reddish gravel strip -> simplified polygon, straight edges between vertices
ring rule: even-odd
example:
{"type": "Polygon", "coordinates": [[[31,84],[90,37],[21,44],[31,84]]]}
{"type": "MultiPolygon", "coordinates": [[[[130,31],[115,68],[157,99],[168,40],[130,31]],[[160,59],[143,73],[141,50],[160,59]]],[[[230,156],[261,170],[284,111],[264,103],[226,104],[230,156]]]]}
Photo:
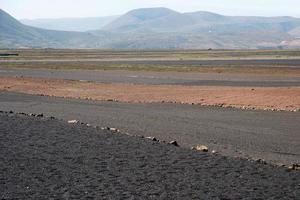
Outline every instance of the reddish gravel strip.
{"type": "Polygon", "coordinates": [[[0,90],[28,93],[29,94],[40,94],[52,96],[101,100],[128,102],[141,102],[145,103],[160,102],[169,102],[195,104],[206,105],[213,105],[225,107],[277,110],[295,111],[300,109],[300,87],[267,87],[269,88],[257,87],[252,88],[246,87],[228,87],[206,86],[191,86],[169,85],[144,85],[122,84],[110,84],[85,82],[66,80],[47,79],[35,78],[28,78],[2,77],[0,80],[0,90]]]}
{"type": "Polygon", "coordinates": [[[71,124],[53,119],[11,114],[0,114],[0,199],[7,199],[296,199],[300,198],[300,171],[288,171],[282,168],[244,160],[227,158],[222,156],[193,151],[150,140],[97,129],[78,124],[71,124]]]}

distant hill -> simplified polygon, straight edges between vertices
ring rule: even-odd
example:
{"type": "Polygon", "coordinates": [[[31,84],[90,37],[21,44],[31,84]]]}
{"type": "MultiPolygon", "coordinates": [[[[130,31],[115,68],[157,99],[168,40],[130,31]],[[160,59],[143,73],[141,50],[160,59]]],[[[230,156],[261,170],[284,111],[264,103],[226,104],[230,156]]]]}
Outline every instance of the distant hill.
{"type": "Polygon", "coordinates": [[[174,30],[178,30],[183,26],[190,23],[190,18],[185,16],[178,12],[165,8],[147,8],[141,9],[133,10],[121,16],[106,26],[104,26],[103,30],[115,32],[146,32],[173,32],[174,30]]]}
{"type": "MultiPolygon", "coordinates": [[[[209,48],[220,49],[233,49],[300,48],[300,19],[291,17],[247,17],[225,16],[209,12],[202,11],[189,13],[181,13],[165,8],[145,8],[133,10],[113,20],[105,26],[99,22],[99,27],[104,26],[101,29],[87,32],[62,31],[41,29],[22,24],[4,11],[0,9],[0,48],[94,48],[143,49],[205,49],[209,48]]],[[[68,22],[70,27],[78,29],[89,29],[87,24],[81,24],[80,20],[84,21],[89,20],[94,21],[90,19],[78,19],[73,22],[68,22]]],[[[97,20],[90,24],[90,27],[97,27],[97,20]]],[[[42,26],[49,27],[46,22],[40,21],[42,26]]]]}
{"type": "Polygon", "coordinates": [[[101,41],[101,35],[95,36],[90,33],[76,32],[58,31],[54,31],[36,28],[24,25],[12,17],[4,11],[0,9],[0,47],[5,48],[86,48],[97,47],[101,41]]]}
{"type": "Polygon", "coordinates": [[[69,31],[79,31],[83,32],[86,31],[97,30],[102,28],[120,16],[110,16],[108,17],[103,17],[83,18],[71,18],[51,19],[24,19],[20,20],[20,22],[26,25],[27,25],[40,28],[52,30],[69,31]]]}
{"type": "Polygon", "coordinates": [[[114,32],[185,32],[194,33],[217,32],[228,32],[261,31],[263,30],[275,32],[274,31],[287,33],[297,27],[300,27],[300,19],[289,17],[241,17],[225,16],[209,12],[205,12],[179,13],[166,8],[147,8],[143,9],[139,9],[133,10],[121,16],[117,19],[105,26],[104,26],[103,30],[114,32]]]}

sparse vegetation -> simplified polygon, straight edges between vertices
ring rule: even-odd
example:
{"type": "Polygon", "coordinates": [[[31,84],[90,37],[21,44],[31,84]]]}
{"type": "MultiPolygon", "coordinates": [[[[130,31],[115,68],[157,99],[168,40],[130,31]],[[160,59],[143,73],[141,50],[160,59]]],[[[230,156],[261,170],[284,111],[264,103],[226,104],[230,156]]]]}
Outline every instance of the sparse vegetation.
{"type": "Polygon", "coordinates": [[[289,59],[300,58],[300,51],[298,50],[240,50],[214,50],[210,51],[198,50],[181,50],[151,51],[107,50],[75,50],[53,49],[29,49],[25,50],[0,50],[0,54],[4,54],[8,53],[15,54],[19,56],[12,56],[0,57],[0,67],[5,68],[17,68],[40,69],[71,70],[77,70],[81,69],[88,70],[119,70],[142,71],[155,71],[164,72],[168,71],[185,72],[194,72],[233,73],[243,73],[266,74],[293,75],[293,76],[300,75],[300,70],[293,66],[276,64],[276,59],[289,59]],[[233,65],[229,63],[214,65],[213,62],[201,66],[189,63],[189,60],[196,60],[198,59],[209,60],[222,59],[226,60],[255,59],[275,59],[275,61],[261,65],[248,64],[244,61],[239,65],[237,64],[233,65]],[[173,60],[175,62],[158,64],[151,64],[150,60],[173,60]],[[10,60],[13,62],[1,62],[1,60],[10,60]],[[187,64],[177,64],[185,60],[187,64]],[[129,61],[141,61],[136,63],[129,61]]]}

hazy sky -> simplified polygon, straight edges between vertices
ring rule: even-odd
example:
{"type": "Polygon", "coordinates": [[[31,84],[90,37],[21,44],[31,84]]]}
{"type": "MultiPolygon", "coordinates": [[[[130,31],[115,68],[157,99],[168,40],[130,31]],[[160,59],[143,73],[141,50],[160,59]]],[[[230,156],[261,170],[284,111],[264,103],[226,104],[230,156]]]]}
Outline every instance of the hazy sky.
{"type": "Polygon", "coordinates": [[[231,15],[248,15],[273,16],[286,15],[300,17],[300,0],[0,0],[0,8],[6,11],[18,19],[27,18],[33,19],[34,18],[50,18],[73,17],[82,17],[105,16],[122,14],[132,9],[146,7],[167,7],[182,12],[198,11],[202,10],[206,11],[210,11],[222,14],[231,15]]]}

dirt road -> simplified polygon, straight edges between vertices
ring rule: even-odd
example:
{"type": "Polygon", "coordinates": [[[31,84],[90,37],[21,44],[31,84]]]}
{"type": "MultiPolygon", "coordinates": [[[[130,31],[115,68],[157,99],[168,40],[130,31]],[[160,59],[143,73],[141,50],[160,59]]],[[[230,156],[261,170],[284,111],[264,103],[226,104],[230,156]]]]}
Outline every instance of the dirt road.
{"type": "Polygon", "coordinates": [[[158,139],[168,141],[177,140],[182,147],[189,148],[198,144],[204,144],[208,146],[210,150],[217,150],[220,154],[232,157],[243,157],[256,159],[261,158],[273,163],[289,165],[293,163],[300,163],[300,136],[299,132],[300,128],[300,113],[284,112],[254,111],[245,111],[237,109],[228,109],[220,108],[173,104],[133,104],[69,99],[21,94],[5,92],[0,92],[0,110],[33,113],[43,113],[49,116],[54,116],[64,120],[76,119],[93,125],[115,127],[132,134],[157,137],[158,139]]]}

